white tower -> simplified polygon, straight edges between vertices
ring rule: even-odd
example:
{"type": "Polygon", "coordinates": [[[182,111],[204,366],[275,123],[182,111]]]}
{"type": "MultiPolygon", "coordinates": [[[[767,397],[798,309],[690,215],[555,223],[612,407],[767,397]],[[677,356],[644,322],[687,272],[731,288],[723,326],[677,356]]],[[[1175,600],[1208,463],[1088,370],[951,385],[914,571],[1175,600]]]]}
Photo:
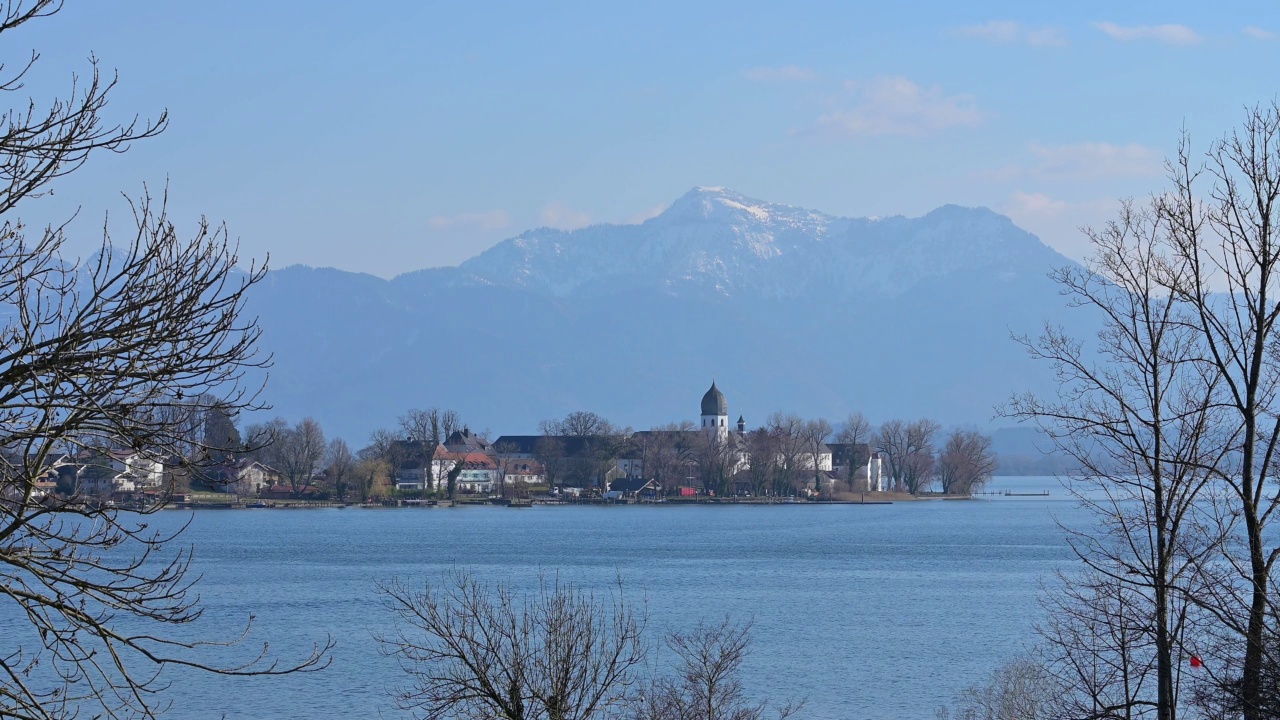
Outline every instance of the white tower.
{"type": "Polygon", "coordinates": [[[701,426],[704,432],[713,433],[721,441],[727,441],[729,435],[727,402],[725,397],[714,382],[702,399],[701,406],[701,426]]]}
{"type": "Polygon", "coordinates": [[[867,490],[873,492],[883,492],[883,478],[882,459],[879,453],[872,453],[868,461],[867,470],[867,490]]]}

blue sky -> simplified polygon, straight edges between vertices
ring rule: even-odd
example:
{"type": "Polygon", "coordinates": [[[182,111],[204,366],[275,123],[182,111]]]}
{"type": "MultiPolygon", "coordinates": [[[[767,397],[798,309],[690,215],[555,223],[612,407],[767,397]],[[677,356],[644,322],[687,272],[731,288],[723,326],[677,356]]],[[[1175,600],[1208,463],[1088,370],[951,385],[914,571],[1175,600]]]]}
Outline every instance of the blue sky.
{"type": "Polygon", "coordinates": [[[1244,106],[1276,97],[1280,17],[1274,2],[872,3],[837,2],[445,3],[383,1],[370,13],[360,3],[226,0],[215,3],[69,0],[63,14],[5,38],[6,61],[37,48],[44,57],[29,87],[38,98],[62,89],[90,52],[121,75],[112,110],[123,116],[171,111],[170,131],[119,156],[102,156],[25,211],[29,222],[48,221],[79,206],[78,238],[91,238],[105,211],[120,211],[120,193],[168,183],[179,226],[204,214],[227,223],[249,256],[271,255],[273,266],[301,263],[389,275],[455,263],[529,227],[640,221],[696,185],[724,185],[754,197],[845,215],[918,215],[944,203],[986,206],[1005,213],[1070,256],[1083,252],[1077,226],[1105,222],[1119,197],[1144,195],[1163,186],[1162,159],[1174,150],[1183,125],[1200,148],[1242,119],[1244,106]]]}

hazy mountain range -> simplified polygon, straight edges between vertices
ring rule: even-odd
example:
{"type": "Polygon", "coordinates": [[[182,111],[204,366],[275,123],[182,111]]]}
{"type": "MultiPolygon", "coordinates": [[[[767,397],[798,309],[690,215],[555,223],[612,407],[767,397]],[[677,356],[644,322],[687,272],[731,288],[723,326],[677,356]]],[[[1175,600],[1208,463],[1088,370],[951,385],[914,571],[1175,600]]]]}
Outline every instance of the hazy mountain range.
{"type": "Polygon", "coordinates": [[[776,409],[837,420],[857,409],[874,421],[930,416],[944,423],[987,427],[995,406],[1014,390],[1050,388],[1050,369],[1033,364],[1009,338],[1010,332],[1034,332],[1046,321],[1076,323],[1046,273],[1070,262],[1007,218],[986,209],[945,206],[918,218],[844,218],[751,199],[722,188],[694,188],[658,216],[637,225],[597,225],[569,232],[541,227],[507,240],[456,267],[421,270],[386,280],[358,273],[294,266],[272,271],[251,295],[249,310],[260,316],[264,346],[276,357],[265,398],[288,420],[310,415],[357,447],[411,406],[456,408],[474,429],[508,433],[535,432],[539,420],[586,408],[633,427],[697,418],[699,400],[713,378],[726,394],[734,420],[741,413],[752,427],[776,409]]]}

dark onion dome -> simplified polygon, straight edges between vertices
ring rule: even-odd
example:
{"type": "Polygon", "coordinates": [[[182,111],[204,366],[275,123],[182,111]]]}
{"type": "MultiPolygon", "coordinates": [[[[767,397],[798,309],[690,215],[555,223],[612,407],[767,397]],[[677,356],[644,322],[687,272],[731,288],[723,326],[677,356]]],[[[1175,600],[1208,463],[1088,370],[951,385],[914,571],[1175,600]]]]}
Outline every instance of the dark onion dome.
{"type": "Polygon", "coordinates": [[[711,387],[704,396],[701,402],[701,412],[703,416],[712,415],[716,415],[723,416],[727,415],[727,401],[724,395],[716,386],[714,380],[711,387]]]}

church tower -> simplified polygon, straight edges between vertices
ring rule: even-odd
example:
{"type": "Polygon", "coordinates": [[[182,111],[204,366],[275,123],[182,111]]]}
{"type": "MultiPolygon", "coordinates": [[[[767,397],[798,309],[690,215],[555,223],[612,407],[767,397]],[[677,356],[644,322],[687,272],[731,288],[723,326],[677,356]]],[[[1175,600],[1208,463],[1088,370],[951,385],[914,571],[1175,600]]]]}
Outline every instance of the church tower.
{"type": "Polygon", "coordinates": [[[718,389],[714,381],[712,385],[702,399],[701,406],[701,426],[704,432],[713,433],[721,441],[727,441],[729,432],[727,401],[723,393],[718,389]]]}

